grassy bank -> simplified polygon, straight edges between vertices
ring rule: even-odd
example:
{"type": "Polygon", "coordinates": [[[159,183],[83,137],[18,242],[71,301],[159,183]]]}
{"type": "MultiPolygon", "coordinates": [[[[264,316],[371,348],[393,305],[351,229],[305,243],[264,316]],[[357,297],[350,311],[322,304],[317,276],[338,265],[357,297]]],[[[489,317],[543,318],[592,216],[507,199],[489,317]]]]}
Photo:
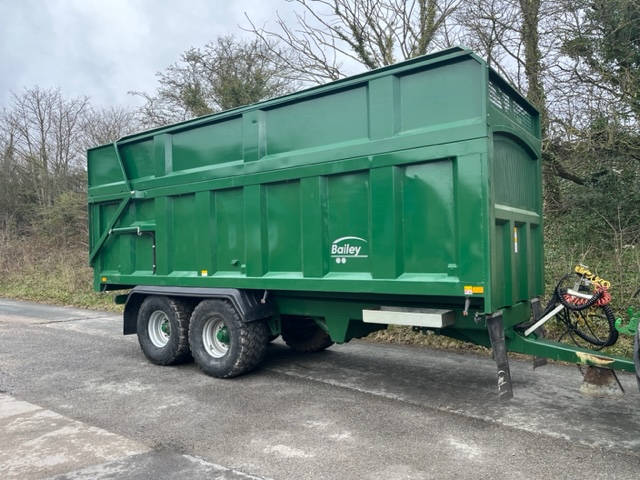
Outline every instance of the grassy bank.
{"type": "Polygon", "coordinates": [[[31,238],[23,238],[4,242],[0,248],[0,296],[11,298],[52,304],[113,311],[122,309],[113,303],[113,295],[93,292],[92,281],[92,271],[88,264],[86,247],[79,245],[53,245],[31,238]]]}

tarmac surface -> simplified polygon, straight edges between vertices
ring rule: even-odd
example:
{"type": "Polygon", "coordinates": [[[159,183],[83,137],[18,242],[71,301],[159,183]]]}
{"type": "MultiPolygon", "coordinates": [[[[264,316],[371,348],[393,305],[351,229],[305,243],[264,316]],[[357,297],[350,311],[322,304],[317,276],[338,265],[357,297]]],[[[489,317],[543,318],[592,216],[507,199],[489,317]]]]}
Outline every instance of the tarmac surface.
{"type": "Polygon", "coordinates": [[[271,345],[258,371],[229,381],[207,377],[192,364],[175,367],[157,367],[146,361],[134,336],[121,336],[122,321],[119,315],[0,299],[0,479],[159,479],[163,478],[274,479],[586,478],[640,479],[640,399],[634,375],[619,374],[627,395],[620,400],[587,398],[578,392],[582,379],[577,367],[550,365],[533,371],[530,363],[511,359],[515,398],[502,404],[497,401],[495,364],[490,357],[354,341],[314,355],[296,355],[278,340],[271,345]]]}

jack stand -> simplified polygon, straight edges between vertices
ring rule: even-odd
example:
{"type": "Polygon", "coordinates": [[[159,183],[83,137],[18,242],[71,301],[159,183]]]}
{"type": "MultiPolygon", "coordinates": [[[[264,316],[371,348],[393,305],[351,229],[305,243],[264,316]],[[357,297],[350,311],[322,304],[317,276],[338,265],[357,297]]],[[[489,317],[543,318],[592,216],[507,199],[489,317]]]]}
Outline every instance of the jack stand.
{"type": "MultiPolygon", "coordinates": [[[[539,297],[531,299],[531,300],[531,309],[534,322],[536,322],[541,318],[542,314],[542,309],[539,297]]],[[[547,365],[547,359],[543,357],[534,356],[533,363],[533,368],[534,370],[539,367],[547,365]]],[[[539,326],[534,332],[539,338],[544,338],[544,330],[542,326],[539,326]]]]}
{"type": "Polygon", "coordinates": [[[498,371],[498,396],[499,400],[507,400],[513,398],[513,392],[506,346],[503,320],[501,311],[486,318],[487,326],[492,347],[493,355],[497,365],[498,371]]]}
{"type": "Polygon", "coordinates": [[[582,385],[578,391],[585,396],[599,398],[609,398],[618,399],[624,396],[624,390],[613,370],[594,366],[588,366],[584,378],[582,385]]]}

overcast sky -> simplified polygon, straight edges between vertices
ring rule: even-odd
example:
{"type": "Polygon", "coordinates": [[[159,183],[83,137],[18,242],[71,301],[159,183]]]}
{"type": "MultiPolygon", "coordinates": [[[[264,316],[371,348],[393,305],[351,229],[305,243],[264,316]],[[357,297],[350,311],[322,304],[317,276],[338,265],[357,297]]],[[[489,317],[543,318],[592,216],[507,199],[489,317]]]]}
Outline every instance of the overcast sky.
{"type": "Polygon", "coordinates": [[[290,16],[291,6],[284,0],[0,0],[0,107],[8,106],[11,92],[19,93],[23,87],[39,86],[45,88],[60,86],[64,95],[70,97],[89,95],[95,105],[138,105],[140,100],[129,95],[129,91],[154,91],[157,85],[155,74],[178,60],[181,53],[191,47],[201,47],[218,36],[233,33],[239,36],[248,35],[238,27],[248,25],[243,12],[247,12],[257,25],[275,25],[276,11],[285,17],[290,16]]]}

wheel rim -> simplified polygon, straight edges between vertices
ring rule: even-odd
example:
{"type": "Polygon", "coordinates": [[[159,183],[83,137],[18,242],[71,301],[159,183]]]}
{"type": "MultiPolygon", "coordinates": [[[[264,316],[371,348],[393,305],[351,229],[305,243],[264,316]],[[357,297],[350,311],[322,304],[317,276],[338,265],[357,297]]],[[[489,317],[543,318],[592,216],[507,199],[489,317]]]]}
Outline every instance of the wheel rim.
{"type": "Polygon", "coordinates": [[[166,346],[169,341],[171,332],[170,329],[170,322],[168,317],[163,311],[156,311],[151,314],[148,325],[148,331],[151,342],[157,347],[160,348],[166,346]]]}
{"type": "Polygon", "coordinates": [[[204,348],[209,355],[215,358],[220,358],[226,355],[229,349],[229,336],[228,329],[224,321],[219,318],[213,318],[206,321],[203,331],[202,337],[204,348]]]}

